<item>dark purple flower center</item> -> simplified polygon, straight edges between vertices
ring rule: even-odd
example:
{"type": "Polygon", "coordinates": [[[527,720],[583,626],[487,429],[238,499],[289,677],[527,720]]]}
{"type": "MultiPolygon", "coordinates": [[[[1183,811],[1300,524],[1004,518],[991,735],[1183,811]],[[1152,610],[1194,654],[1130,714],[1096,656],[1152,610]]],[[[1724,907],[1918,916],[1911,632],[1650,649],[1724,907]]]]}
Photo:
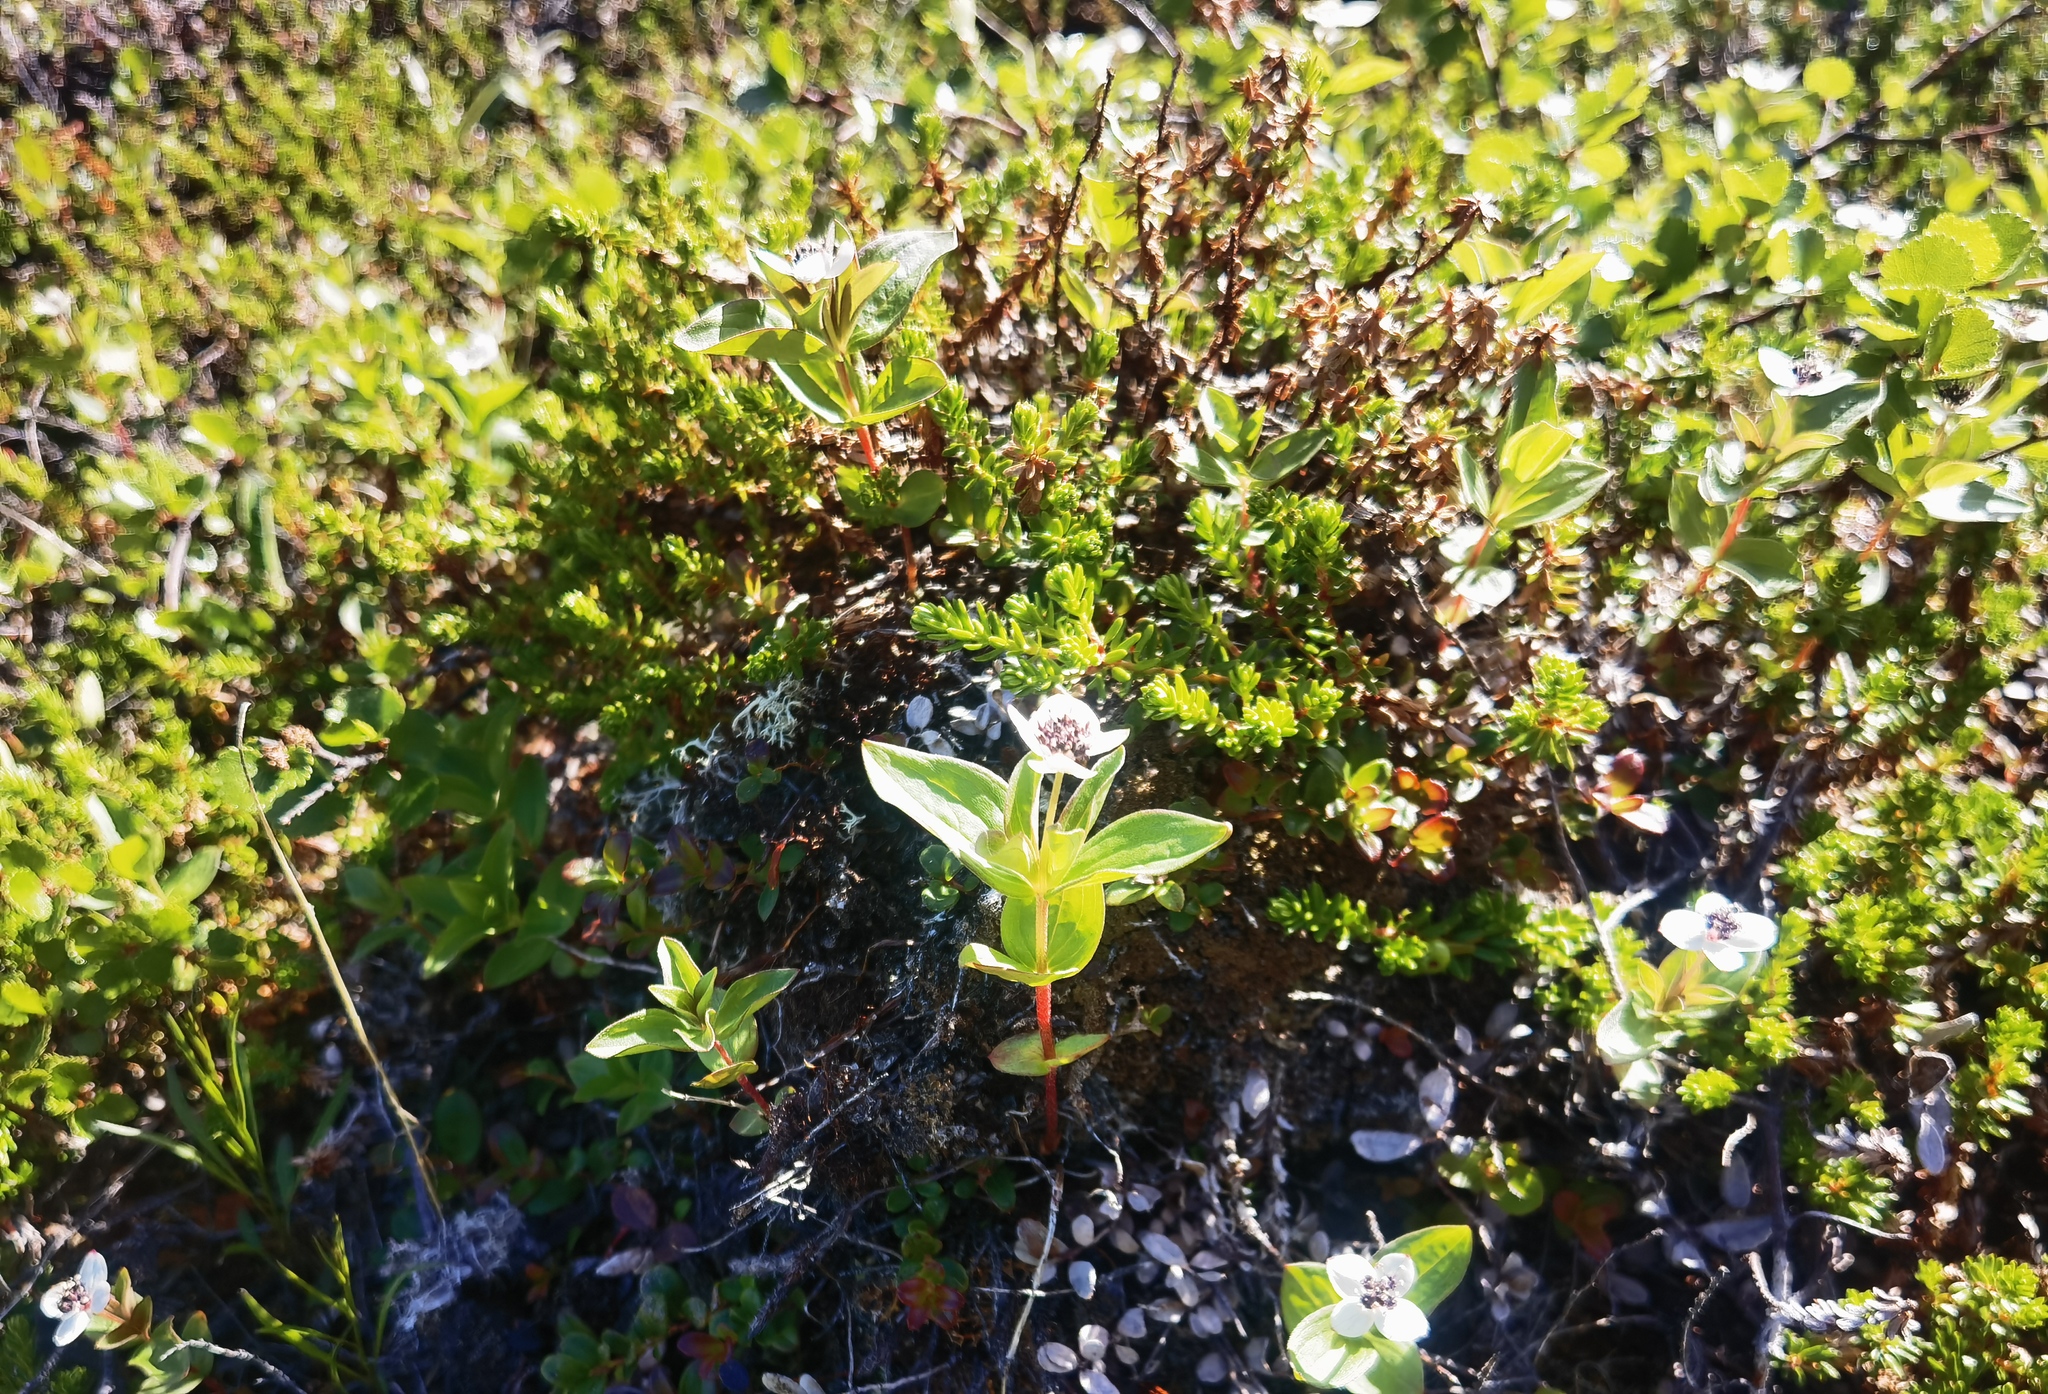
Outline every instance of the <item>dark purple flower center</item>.
{"type": "Polygon", "coordinates": [[[1041,743],[1050,751],[1077,761],[1082,761],[1086,758],[1090,732],[1084,722],[1073,716],[1060,715],[1051,718],[1036,726],[1036,732],[1041,743]]]}
{"type": "Polygon", "coordinates": [[[1735,936],[1739,928],[1739,923],[1734,912],[1727,909],[1719,909],[1705,916],[1705,937],[1709,943],[1726,943],[1735,936]]]}
{"type": "Polygon", "coordinates": [[[1384,1275],[1374,1274],[1360,1282],[1359,1291],[1354,1300],[1367,1309],[1376,1310],[1390,1310],[1399,1299],[1398,1287],[1393,1279],[1384,1275]]]}
{"type": "Polygon", "coordinates": [[[59,1289],[59,1295],[55,1304],[59,1314],[67,1314],[73,1311],[89,1310],[88,1296],[83,1285],[73,1278],[64,1282],[59,1289]]]}

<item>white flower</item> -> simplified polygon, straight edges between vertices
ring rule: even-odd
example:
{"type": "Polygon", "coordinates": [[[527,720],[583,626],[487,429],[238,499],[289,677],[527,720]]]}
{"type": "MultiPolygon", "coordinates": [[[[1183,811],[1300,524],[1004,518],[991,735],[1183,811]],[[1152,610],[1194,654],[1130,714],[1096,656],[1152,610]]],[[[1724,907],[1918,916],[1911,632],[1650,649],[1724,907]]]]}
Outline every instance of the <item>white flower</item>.
{"type": "Polygon", "coordinates": [[[81,1263],[77,1276],[55,1284],[43,1294],[39,1304],[43,1314],[59,1322],[53,1339],[58,1346],[69,1344],[86,1330],[91,1317],[105,1308],[111,1295],[105,1261],[96,1250],[88,1252],[81,1263]]]}
{"type": "Polygon", "coordinates": [[[960,705],[951,706],[948,713],[954,730],[963,735],[980,735],[992,740],[1000,740],[1002,723],[1011,701],[1010,697],[999,684],[990,679],[982,679],[985,692],[982,702],[971,708],[960,705]]]}
{"type": "Polygon", "coordinates": [[[1128,735],[1128,730],[1105,730],[1098,716],[1086,703],[1065,694],[1054,694],[1041,699],[1031,717],[1025,717],[1012,706],[1008,712],[1024,742],[1049,771],[1086,778],[1090,762],[1123,744],[1128,735]]]}
{"type": "Polygon", "coordinates": [[[1690,910],[1674,910],[1663,916],[1658,932],[1677,948],[1700,951],[1718,971],[1731,972],[1741,969],[1746,954],[1765,952],[1775,944],[1779,929],[1767,916],[1746,912],[1722,895],[1710,892],[1702,896],[1690,910]]]}
{"type": "Polygon", "coordinates": [[[1500,1268],[1482,1273],[1480,1279],[1482,1290],[1487,1297],[1491,1313],[1496,1323],[1506,1323],[1515,1307],[1533,1295],[1539,1283],[1539,1276],[1518,1253],[1511,1253],[1500,1268]]]}
{"type": "Polygon", "coordinates": [[[1361,1339],[1376,1330],[1387,1339],[1399,1343],[1417,1343],[1429,1333],[1427,1316],[1405,1296],[1417,1279],[1416,1263],[1405,1254],[1388,1253],[1376,1261],[1357,1254],[1332,1254],[1327,1265],[1327,1275],[1342,1299],[1330,1312],[1331,1327],[1338,1335],[1350,1339],[1361,1339]]]}
{"type": "Polygon", "coordinates": [[[853,243],[843,235],[843,229],[836,227],[824,237],[800,242],[783,255],[760,250],[755,254],[765,267],[804,285],[815,285],[835,280],[852,265],[855,253],[853,243]]]}
{"type": "Polygon", "coordinates": [[[1766,347],[1758,349],[1759,365],[1767,378],[1786,397],[1826,395],[1861,381],[1856,373],[1835,366],[1815,356],[1797,360],[1777,349],[1766,347]]]}

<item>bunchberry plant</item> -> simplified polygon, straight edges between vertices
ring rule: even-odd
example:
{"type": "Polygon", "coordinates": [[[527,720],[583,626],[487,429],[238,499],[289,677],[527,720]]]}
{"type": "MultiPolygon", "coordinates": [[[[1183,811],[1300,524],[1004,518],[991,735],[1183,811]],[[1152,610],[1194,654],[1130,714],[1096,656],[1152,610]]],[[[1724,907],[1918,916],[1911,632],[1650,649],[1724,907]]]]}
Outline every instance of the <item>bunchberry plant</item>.
{"type": "Polygon", "coordinates": [[[766,362],[791,395],[822,422],[856,430],[868,470],[841,470],[837,483],[850,513],[865,523],[911,528],[927,523],[945,502],[945,483],[935,471],[917,468],[900,480],[884,476],[869,427],[905,413],[938,393],[947,383],[943,371],[929,358],[897,353],[871,381],[861,356],[895,331],[936,263],[957,244],[951,231],[905,230],[883,236],[857,250],[845,228],[836,226],[823,237],[803,242],[783,254],[750,247],[754,268],[773,296],[772,300],[742,299],[719,304],[677,333],[676,344],[685,351],[743,356],[766,362]]]}
{"type": "Polygon", "coordinates": [[[1654,966],[1641,956],[1613,953],[1611,966],[1620,999],[1600,1023],[1596,1035],[1597,1049],[1618,1074],[1623,1091],[1637,1098],[1654,1099],[1662,1088],[1662,1071],[1655,1056],[1679,1044],[1689,1031],[1732,1008],[1778,941],[1778,925],[1768,917],[1748,912],[1717,893],[1706,893],[1691,908],[1671,911],[1660,921],[1659,932],[1674,948],[1654,966]]]}
{"type": "Polygon", "coordinates": [[[1464,1225],[1445,1225],[1416,1230],[1384,1245],[1372,1254],[1335,1254],[1325,1263],[1292,1263],[1285,1268],[1281,1290],[1281,1313],[1289,1332],[1288,1355],[1297,1377],[1314,1388],[1347,1390],[1354,1394],[1405,1394],[1422,1389],[1422,1367],[1417,1345],[1429,1332],[1428,1314],[1457,1288],[1470,1262],[1472,1234],[1464,1225]]]}
{"type": "Polygon", "coordinates": [[[701,970],[682,941],[664,936],[656,949],[663,982],[648,989],[662,1006],[638,1011],[603,1028],[585,1047],[591,1055],[604,1059],[663,1051],[693,1052],[707,1071],[693,1086],[710,1091],[737,1083],[750,1099],[734,1118],[734,1129],[748,1136],[766,1131],[770,1104],[749,1077],[759,1068],[755,1057],[760,1043],[756,1015],[795,979],[795,970],[777,969],[748,975],[722,988],[717,985],[717,972],[701,970]]]}
{"type": "Polygon", "coordinates": [[[1001,1072],[1046,1080],[1046,1149],[1058,1146],[1057,1069],[1104,1044],[1105,1033],[1054,1036],[1050,984],[1082,972],[1095,954],[1105,922],[1105,886],[1116,882],[1159,878],[1198,859],[1230,837],[1231,825],[1180,811],[1155,809],[1133,812],[1090,835],[1124,759],[1125,730],[1105,730],[1093,709],[1074,697],[1057,694],[1043,699],[1031,716],[1009,713],[1029,749],[1007,781],[970,762],[869,740],[862,744],[866,769],[875,791],[938,839],[965,867],[1003,897],[1000,949],[976,942],[962,948],[961,965],[1034,989],[1038,1031],[1004,1040],[989,1059],[1001,1072]],[[1063,783],[1070,776],[1080,781],[1062,806],[1063,783]],[[1041,816],[1041,793],[1047,774],[1053,782],[1041,816]]]}

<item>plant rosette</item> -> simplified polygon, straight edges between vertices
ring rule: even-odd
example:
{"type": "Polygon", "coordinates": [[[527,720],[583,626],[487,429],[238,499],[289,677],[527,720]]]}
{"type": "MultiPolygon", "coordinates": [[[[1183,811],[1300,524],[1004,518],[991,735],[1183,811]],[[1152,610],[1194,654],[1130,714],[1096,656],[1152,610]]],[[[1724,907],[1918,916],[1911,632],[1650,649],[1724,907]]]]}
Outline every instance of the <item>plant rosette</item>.
{"type": "Polygon", "coordinates": [[[1281,1293],[1282,1316],[1289,1330],[1288,1355],[1298,1378],[1315,1388],[1347,1390],[1354,1394],[1421,1394],[1424,1370],[1416,1344],[1428,1335],[1428,1314],[1456,1289],[1469,1267],[1472,1239],[1467,1226],[1428,1227],[1402,1236],[1370,1255],[1340,1254],[1323,1263],[1288,1264],[1284,1272],[1281,1293]]]}

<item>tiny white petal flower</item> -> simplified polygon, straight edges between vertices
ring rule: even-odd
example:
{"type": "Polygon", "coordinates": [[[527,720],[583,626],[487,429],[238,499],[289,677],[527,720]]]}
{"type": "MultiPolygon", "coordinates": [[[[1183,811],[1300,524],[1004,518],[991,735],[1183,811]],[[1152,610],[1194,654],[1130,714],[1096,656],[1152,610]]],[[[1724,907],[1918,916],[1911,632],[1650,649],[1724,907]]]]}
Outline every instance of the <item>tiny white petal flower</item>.
{"type": "Polygon", "coordinates": [[[783,255],[759,250],[756,255],[764,265],[780,274],[805,285],[814,285],[834,280],[852,264],[855,250],[851,241],[841,237],[839,228],[835,228],[824,237],[801,242],[783,255]]]}
{"type": "Polygon", "coordinates": [[[1739,971],[1748,955],[1765,952],[1777,942],[1778,926],[1769,917],[1746,911],[1724,896],[1710,892],[1700,897],[1691,909],[1668,912],[1660,923],[1658,932],[1677,948],[1698,951],[1720,972],[1739,971]]]}
{"type": "Polygon", "coordinates": [[[1090,762],[1122,744],[1128,735],[1127,729],[1105,730],[1097,714],[1082,700],[1063,694],[1054,694],[1041,699],[1032,715],[1027,718],[1012,705],[1007,712],[1025,743],[1048,770],[1084,779],[1088,775],[1090,762]]]}
{"type": "Polygon", "coordinates": [[[1427,1319],[1405,1295],[1417,1280],[1417,1268],[1406,1254],[1390,1253],[1376,1261],[1357,1254],[1332,1255],[1325,1270],[1341,1299],[1330,1311],[1331,1329],[1346,1339],[1360,1339],[1377,1330],[1392,1340],[1413,1341],[1428,1333],[1427,1319]],[[1415,1335],[1395,1334],[1413,1331],[1415,1335]]]}

